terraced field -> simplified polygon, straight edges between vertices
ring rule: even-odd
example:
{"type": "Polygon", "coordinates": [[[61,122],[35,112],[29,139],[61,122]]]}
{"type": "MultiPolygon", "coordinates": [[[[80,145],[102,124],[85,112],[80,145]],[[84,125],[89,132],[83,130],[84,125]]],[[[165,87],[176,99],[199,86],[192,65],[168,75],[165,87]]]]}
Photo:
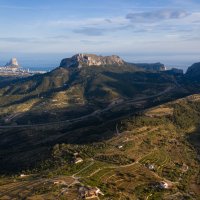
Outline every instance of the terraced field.
{"type": "Polygon", "coordinates": [[[167,154],[166,152],[162,152],[162,150],[156,150],[150,154],[146,156],[142,159],[140,161],[141,164],[145,165],[150,164],[154,164],[155,168],[155,171],[160,175],[162,175],[162,172],[163,168],[168,167],[169,167],[173,168],[174,164],[171,159],[167,154]]]}
{"type": "Polygon", "coordinates": [[[41,200],[42,196],[46,199],[45,196],[51,199],[54,199],[62,195],[62,189],[61,185],[69,186],[74,183],[74,179],[71,177],[67,177],[47,178],[42,178],[33,176],[29,176],[24,178],[17,177],[14,179],[10,179],[10,183],[2,184],[0,187],[0,199],[10,200],[14,199],[18,200],[19,199],[37,199],[37,197],[41,196],[40,198],[41,200]],[[61,184],[54,184],[58,182],[63,183],[61,184]]]}

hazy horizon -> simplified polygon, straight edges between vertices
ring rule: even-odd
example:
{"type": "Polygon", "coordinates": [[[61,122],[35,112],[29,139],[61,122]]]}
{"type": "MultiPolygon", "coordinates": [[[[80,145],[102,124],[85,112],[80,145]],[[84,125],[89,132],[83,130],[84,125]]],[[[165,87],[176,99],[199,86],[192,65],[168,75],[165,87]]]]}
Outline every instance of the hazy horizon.
{"type": "MultiPolygon", "coordinates": [[[[16,57],[20,65],[21,66],[25,68],[29,68],[37,70],[50,70],[54,68],[59,66],[60,62],[63,58],[71,57],[72,56],[77,53],[66,53],[68,54],[62,53],[52,54],[38,53],[28,53],[30,54],[24,53],[4,53],[6,54],[1,54],[0,59],[0,66],[4,66],[11,58],[16,57]]],[[[148,55],[136,54],[133,55],[129,54],[124,55],[116,52],[112,53],[86,52],[89,53],[93,53],[99,55],[118,55],[123,59],[128,62],[135,63],[154,63],[159,62],[165,64],[165,66],[169,68],[172,67],[176,67],[185,70],[194,63],[199,62],[200,62],[200,60],[198,60],[198,55],[186,55],[188,54],[182,55],[171,55],[173,54],[155,56],[153,53],[148,55]]],[[[81,52],[76,52],[79,53],[83,53],[81,52]]]]}

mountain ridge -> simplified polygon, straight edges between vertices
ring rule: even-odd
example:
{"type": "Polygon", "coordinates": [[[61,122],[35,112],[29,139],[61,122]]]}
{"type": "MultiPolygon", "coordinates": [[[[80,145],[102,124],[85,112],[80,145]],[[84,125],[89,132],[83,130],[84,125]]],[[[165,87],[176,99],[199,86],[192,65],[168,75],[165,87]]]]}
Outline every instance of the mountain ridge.
{"type": "Polygon", "coordinates": [[[76,54],[69,58],[63,58],[60,64],[60,67],[67,67],[65,68],[75,67],[79,68],[89,66],[87,67],[96,66],[112,66],[110,65],[117,66],[130,66],[139,71],[143,70],[154,71],[165,71],[166,69],[165,65],[159,62],[155,63],[132,63],[124,61],[123,59],[116,55],[107,56],[103,56],[94,54],[90,54],[78,53],[80,54],[76,54]]]}

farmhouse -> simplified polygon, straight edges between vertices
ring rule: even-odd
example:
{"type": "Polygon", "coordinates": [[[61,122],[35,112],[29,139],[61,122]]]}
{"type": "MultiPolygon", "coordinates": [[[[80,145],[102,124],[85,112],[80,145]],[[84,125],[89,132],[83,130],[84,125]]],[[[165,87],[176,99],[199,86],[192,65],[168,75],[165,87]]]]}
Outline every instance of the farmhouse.
{"type": "Polygon", "coordinates": [[[28,177],[30,175],[22,174],[19,176],[22,178],[28,177]]]}
{"type": "Polygon", "coordinates": [[[98,197],[99,194],[103,195],[103,194],[100,190],[99,188],[95,187],[96,188],[86,187],[80,187],[79,189],[79,193],[81,197],[81,198],[86,199],[90,199],[98,197]]]}
{"type": "Polygon", "coordinates": [[[74,163],[77,164],[83,162],[83,159],[79,157],[78,157],[74,159],[74,163]]]}
{"type": "Polygon", "coordinates": [[[66,181],[62,180],[54,180],[53,184],[56,185],[67,185],[66,181]]]}

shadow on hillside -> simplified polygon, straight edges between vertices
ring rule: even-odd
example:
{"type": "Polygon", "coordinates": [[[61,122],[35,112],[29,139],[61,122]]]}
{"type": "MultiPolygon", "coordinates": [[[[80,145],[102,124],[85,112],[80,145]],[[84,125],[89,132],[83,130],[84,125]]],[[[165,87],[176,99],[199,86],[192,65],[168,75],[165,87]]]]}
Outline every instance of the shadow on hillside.
{"type": "MultiPolygon", "coordinates": [[[[33,168],[39,163],[43,161],[51,156],[51,150],[55,144],[60,144],[64,143],[73,144],[86,144],[95,142],[99,142],[107,140],[113,137],[116,133],[116,124],[121,120],[128,117],[136,114],[144,109],[164,103],[171,100],[171,96],[162,100],[155,98],[151,98],[145,101],[146,103],[141,107],[135,107],[131,105],[124,103],[121,104],[119,110],[119,105],[114,108],[116,109],[109,109],[102,113],[98,113],[81,117],[77,119],[68,120],[57,123],[51,122],[47,124],[41,125],[28,125],[24,127],[15,127],[8,129],[0,128],[0,173],[7,172],[12,172],[21,171],[22,169],[33,168]]],[[[38,116],[38,121],[41,118],[45,118],[45,116],[38,116]]]]}
{"type": "Polygon", "coordinates": [[[24,169],[31,168],[35,167],[40,162],[45,160],[51,156],[51,151],[52,147],[56,144],[66,143],[73,144],[83,144],[106,140],[112,137],[115,133],[115,127],[116,123],[115,121],[111,121],[107,123],[100,122],[101,120],[94,117],[93,119],[88,119],[88,121],[69,123],[65,122],[66,125],[62,124],[52,124],[52,126],[44,127],[46,126],[27,128],[15,128],[8,130],[0,129],[0,172],[13,172],[24,169]]]}
{"type": "Polygon", "coordinates": [[[198,158],[197,158],[200,163],[200,126],[196,131],[188,135],[188,139],[189,143],[193,146],[198,155],[198,158]]]}
{"type": "MultiPolygon", "coordinates": [[[[23,127],[15,127],[8,129],[0,128],[0,173],[7,172],[16,171],[20,171],[23,169],[32,168],[42,161],[43,161],[51,156],[51,151],[52,147],[56,144],[68,143],[69,144],[86,144],[95,142],[99,142],[107,140],[113,137],[116,133],[116,124],[121,120],[128,117],[136,114],[144,109],[164,103],[172,100],[177,98],[177,94],[173,94],[176,96],[171,95],[162,97],[164,99],[158,98],[150,98],[141,101],[146,103],[141,106],[135,106],[124,102],[119,105],[115,106],[115,109],[109,109],[104,112],[85,116],[78,119],[74,119],[55,123],[51,122],[45,125],[30,125],[23,127]]],[[[45,119],[47,117],[44,115],[38,116],[35,117],[39,119],[41,118],[45,119]]]]}

